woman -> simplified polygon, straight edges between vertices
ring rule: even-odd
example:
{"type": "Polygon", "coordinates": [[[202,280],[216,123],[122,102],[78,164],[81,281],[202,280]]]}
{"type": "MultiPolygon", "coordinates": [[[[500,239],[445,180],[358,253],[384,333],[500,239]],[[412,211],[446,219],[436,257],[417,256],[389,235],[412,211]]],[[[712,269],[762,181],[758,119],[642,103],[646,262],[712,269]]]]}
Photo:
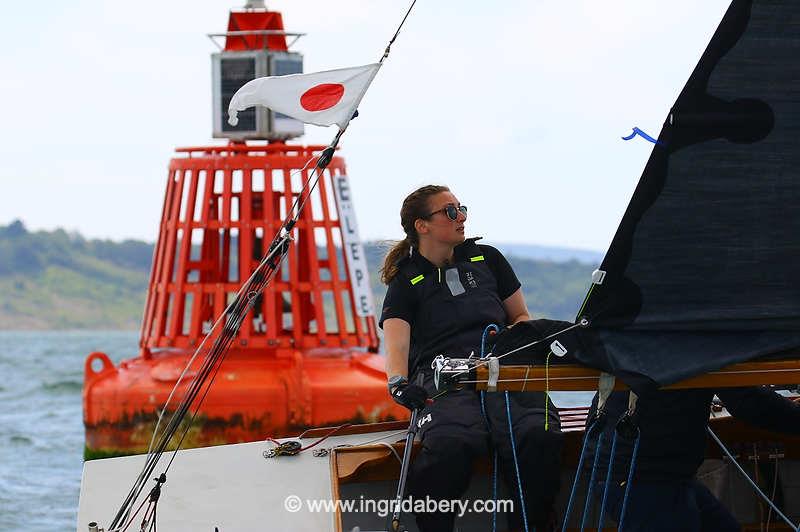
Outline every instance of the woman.
{"type": "MultiPolygon", "coordinates": [[[[500,251],[464,237],[467,210],[446,186],[429,185],[416,190],[404,200],[401,210],[401,224],[406,236],[390,250],[384,262],[382,280],[388,287],[379,324],[384,331],[389,391],[396,402],[410,409],[424,408],[419,417],[422,449],[412,464],[409,481],[409,494],[416,499],[452,500],[460,498],[468,486],[473,460],[490,456],[490,448],[498,453],[500,470],[509,489],[515,496],[515,512],[508,515],[510,530],[547,530],[553,526],[552,504],[558,488],[561,438],[556,410],[551,405],[549,431],[545,431],[545,397],[539,393],[511,394],[507,410],[505,393],[488,393],[485,397],[485,417],[482,411],[480,394],[470,390],[453,391],[428,402],[434,391],[431,362],[436,355],[443,354],[459,358],[480,353],[483,334],[489,325],[508,326],[530,318],[518,279],[500,251]],[[513,426],[514,449],[509,435],[513,426]],[[519,492],[525,499],[520,505],[519,492]]],[[[453,529],[454,515],[438,512],[416,515],[419,530],[441,532],[453,529]]]]}

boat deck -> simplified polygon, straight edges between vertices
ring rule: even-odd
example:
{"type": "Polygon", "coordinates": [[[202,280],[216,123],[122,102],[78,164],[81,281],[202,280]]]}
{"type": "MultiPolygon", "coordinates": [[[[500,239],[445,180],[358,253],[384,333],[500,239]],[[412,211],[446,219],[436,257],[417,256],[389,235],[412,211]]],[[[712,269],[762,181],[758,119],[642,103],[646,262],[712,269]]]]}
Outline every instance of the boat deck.
{"type": "MultiPolygon", "coordinates": [[[[164,530],[179,531],[218,530],[222,532],[249,530],[328,530],[349,532],[358,527],[361,532],[385,529],[386,518],[377,514],[378,506],[364,507],[363,500],[392,500],[396,487],[399,463],[406,425],[400,422],[352,427],[349,434],[332,436],[314,448],[294,456],[264,458],[263,453],[274,446],[264,441],[180,451],[168,475],[158,508],[158,527],[164,530]],[[330,500],[352,501],[353,508],[323,507],[330,500]],[[296,503],[302,507],[298,512],[289,511],[286,507],[296,503]],[[310,510],[312,504],[323,504],[319,511],[310,510]],[[324,450],[321,457],[312,451],[324,450]]],[[[729,417],[722,411],[713,414],[712,426],[754,478],[759,475],[762,488],[777,499],[791,519],[800,520],[800,438],[782,436],[751,428],[729,417]]],[[[86,462],[84,467],[77,530],[83,532],[91,520],[107,527],[144,461],[143,455],[86,462]]],[[[707,458],[698,476],[734,513],[741,522],[757,531],[768,517],[768,508],[760,504],[752,490],[715,447],[709,445],[707,458]]],[[[559,510],[563,516],[581,445],[586,408],[561,409],[563,429],[566,433],[559,510]]],[[[489,462],[475,464],[475,473],[466,497],[485,499],[490,492],[489,462]]],[[[492,514],[467,514],[457,522],[461,532],[486,531],[492,514]]],[[[569,527],[578,529],[585,496],[581,490],[569,527]]],[[[323,428],[304,433],[301,442],[304,446],[314,442],[327,432],[323,428]]],[[[770,517],[772,530],[782,530],[773,513],[770,517]]],[[[409,532],[417,531],[412,519],[405,519],[409,532]]]]}

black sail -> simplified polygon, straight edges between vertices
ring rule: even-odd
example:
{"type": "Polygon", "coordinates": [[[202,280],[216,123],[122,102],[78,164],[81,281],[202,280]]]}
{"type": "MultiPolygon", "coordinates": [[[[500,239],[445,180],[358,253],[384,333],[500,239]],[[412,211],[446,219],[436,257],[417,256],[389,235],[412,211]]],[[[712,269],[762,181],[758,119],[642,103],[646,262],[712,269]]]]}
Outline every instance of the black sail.
{"type": "Polygon", "coordinates": [[[800,0],[734,0],[669,114],[630,203],[600,269],[607,273],[602,284],[594,285],[580,316],[590,319],[590,326],[580,334],[585,345],[575,354],[581,363],[613,372],[637,390],[671,383],[734,363],[800,347],[800,61],[800,0]]]}

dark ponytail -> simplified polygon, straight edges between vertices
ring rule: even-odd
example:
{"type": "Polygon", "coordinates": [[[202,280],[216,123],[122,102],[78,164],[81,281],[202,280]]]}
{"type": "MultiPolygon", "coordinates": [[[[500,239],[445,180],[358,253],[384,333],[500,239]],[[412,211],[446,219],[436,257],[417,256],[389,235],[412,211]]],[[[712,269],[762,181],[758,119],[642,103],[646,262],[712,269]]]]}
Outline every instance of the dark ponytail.
{"type": "Polygon", "coordinates": [[[414,225],[417,219],[424,218],[429,214],[430,208],[428,201],[430,197],[436,194],[449,191],[448,187],[440,185],[426,185],[416,190],[407,196],[403,202],[400,213],[401,225],[406,235],[404,239],[396,242],[386,255],[381,271],[381,281],[387,285],[399,272],[398,263],[402,258],[409,255],[412,247],[419,248],[419,238],[414,225]]]}

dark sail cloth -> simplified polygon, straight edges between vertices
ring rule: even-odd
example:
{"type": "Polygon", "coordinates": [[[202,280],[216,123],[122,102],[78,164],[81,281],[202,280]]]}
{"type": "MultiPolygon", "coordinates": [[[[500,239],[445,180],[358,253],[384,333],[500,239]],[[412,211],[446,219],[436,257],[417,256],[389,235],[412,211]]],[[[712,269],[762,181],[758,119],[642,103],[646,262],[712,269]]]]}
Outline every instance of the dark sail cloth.
{"type": "Polygon", "coordinates": [[[702,56],[666,118],[656,144],[600,269],[606,273],[602,284],[595,285],[579,317],[588,317],[597,348],[581,352],[580,363],[612,372],[640,393],[738,362],[800,348],[800,284],[797,280],[800,186],[800,101],[797,21],[800,16],[800,2],[784,0],[733,0],[702,56]]]}
{"type": "MultiPolygon", "coordinates": [[[[638,399],[634,417],[641,434],[633,484],[625,516],[625,530],[659,530],[718,531],[739,530],[739,525],[727,509],[694,477],[705,456],[707,437],[706,429],[712,400],[716,393],[732,415],[762,429],[791,434],[800,434],[800,405],[766,388],[752,387],[658,391],[638,399]]],[[[599,455],[594,494],[601,501],[614,427],[628,407],[628,392],[613,392],[606,404],[607,420],[604,431],[604,443],[599,455]]],[[[618,520],[625,488],[633,445],[633,441],[618,437],[606,513],[613,519],[618,520]]],[[[588,442],[586,462],[588,469],[593,464],[598,432],[588,442]]],[[[593,419],[598,399],[595,395],[588,419],[593,419]]]]}
{"type": "MultiPolygon", "coordinates": [[[[505,325],[506,317],[502,302],[519,288],[520,284],[509,264],[499,251],[490,246],[478,245],[471,239],[454,249],[455,265],[439,269],[418,253],[400,262],[400,272],[389,284],[380,322],[381,328],[385,319],[400,318],[411,324],[411,341],[409,357],[409,375],[412,383],[420,373],[431,396],[435,395],[430,363],[437,354],[466,358],[472,351],[479,355],[482,333],[489,324],[505,325]]],[[[522,522],[504,393],[486,393],[486,422],[481,410],[480,395],[475,391],[463,390],[447,393],[425,407],[419,417],[421,450],[412,463],[409,480],[409,494],[416,499],[454,500],[460,498],[468,486],[474,460],[488,458],[492,448],[498,451],[500,472],[515,501],[515,512],[507,515],[510,529],[522,529],[522,522]]],[[[510,394],[510,407],[528,521],[531,529],[546,530],[559,482],[559,467],[562,439],[557,411],[551,404],[549,430],[544,431],[545,401],[543,394],[510,394]]],[[[443,532],[454,529],[454,514],[434,512],[416,514],[417,523],[422,532],[443,532]]]]}

